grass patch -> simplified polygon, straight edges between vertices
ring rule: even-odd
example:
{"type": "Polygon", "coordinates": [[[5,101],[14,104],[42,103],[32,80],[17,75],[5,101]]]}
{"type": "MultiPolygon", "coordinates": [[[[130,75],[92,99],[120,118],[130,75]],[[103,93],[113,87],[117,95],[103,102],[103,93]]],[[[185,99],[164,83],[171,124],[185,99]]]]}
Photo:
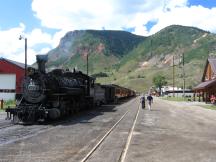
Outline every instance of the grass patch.
{"type": "Polygon", "coordinates": [[[199,106],[207,109],[216,110],[216,105],[199,105],[199,106]]]}
{"type": "Polygon", "coordinates": [[[4,109],[0,109],[0,112],[4,112],[7,107],[8,109],[8,105],[10,107],[15,107],[16,106],[16,102],[13,100],[7,100],[9,101],[4,101],[3,108],[4,109]]]}

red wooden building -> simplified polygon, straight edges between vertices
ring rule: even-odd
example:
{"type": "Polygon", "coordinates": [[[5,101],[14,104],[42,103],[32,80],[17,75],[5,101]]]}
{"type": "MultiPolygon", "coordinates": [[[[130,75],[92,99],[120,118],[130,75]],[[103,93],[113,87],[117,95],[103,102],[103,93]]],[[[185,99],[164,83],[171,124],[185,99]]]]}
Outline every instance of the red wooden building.
{"type": "Polygon", "coordinates": [[[0,58],[0,99],[8,100],[11,99],[15,99],[15,94],[19,94],[21,91],[21,87],[22,79],[24,78],[25,70],[25,64],[24,64],[7,59],[3,58],[0,58]]]}

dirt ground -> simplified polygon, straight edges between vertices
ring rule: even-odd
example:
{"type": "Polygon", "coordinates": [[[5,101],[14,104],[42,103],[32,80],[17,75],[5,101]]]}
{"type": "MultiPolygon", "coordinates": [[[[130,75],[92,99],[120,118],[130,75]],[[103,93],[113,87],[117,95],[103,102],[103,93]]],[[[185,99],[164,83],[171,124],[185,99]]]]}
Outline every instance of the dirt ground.
{"type": "Polygon", "coordinates": [[[215,162],[216,160],[216,115],[216,111],[212,110],[204,109],[200,107],[190,103],[183,103],[166,101],[156,98],[153,107],[153,111],[144,110],[140,113],[139,117],[131,144],[129,150],[126,161],[147,162],[215,162]]]}
{"type": "MultiPolygon", "coordinates": [[[[128,133],[131,127],[139,105],[139,98],[130,101],[124,104],[116,106],[112,105],[102,107],[97,110],[82,113],[77,116],[69,123],[55,126],[50,126],[42,131],[36,133],[31,130],[36,130],[37,126],[27,127],[34,133],[29,136],[21,135],[24,137],[18,140],[0,144],[0,162],[59,162],[68,161],[66,162],[80,161],[102,137],[121,117],[127,110],[131,110],[109,136],[108,136],[95,153],[93,153],[89,161],[96,162],[113,162],[118,160],[127,139],[128,133]]],[[[126,157],[126,162],[216,162],[216,111],[205,109],[190,103],[181,103],[165,101],[155,97],[152,110],[142,109],[140,111],[132,138],[126,157]]],[[[9,128],[3,132],[0,131],[1,138],[4,138],[4,134],[11,131],[13,128],[9,128]]],[[[19,128],[14,128],[18,131],[24,131],[19,128]]]]}

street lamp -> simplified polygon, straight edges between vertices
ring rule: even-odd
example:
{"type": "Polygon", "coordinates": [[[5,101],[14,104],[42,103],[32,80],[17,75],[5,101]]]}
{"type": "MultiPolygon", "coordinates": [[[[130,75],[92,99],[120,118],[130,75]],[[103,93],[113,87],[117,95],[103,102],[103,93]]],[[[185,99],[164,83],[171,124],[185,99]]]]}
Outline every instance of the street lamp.
{"type": "Polygon", "coordinates": [[[19,40],[20,40],[24,39],[25,41],[25,79],[27,75],[27,38],[20,35],[19,40]]]}

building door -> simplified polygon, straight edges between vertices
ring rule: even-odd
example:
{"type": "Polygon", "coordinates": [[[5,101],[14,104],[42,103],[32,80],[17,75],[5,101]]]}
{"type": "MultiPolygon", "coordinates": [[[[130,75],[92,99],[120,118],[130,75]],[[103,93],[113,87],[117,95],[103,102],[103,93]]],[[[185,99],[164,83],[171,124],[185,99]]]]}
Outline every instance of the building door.
{"type": "Polygon", "coordinates": [[[16,75],[14,74],[0,74],[0,101],[1,99],[6,100],[13,100],[15,99],[16,83],[16,75]]]}

